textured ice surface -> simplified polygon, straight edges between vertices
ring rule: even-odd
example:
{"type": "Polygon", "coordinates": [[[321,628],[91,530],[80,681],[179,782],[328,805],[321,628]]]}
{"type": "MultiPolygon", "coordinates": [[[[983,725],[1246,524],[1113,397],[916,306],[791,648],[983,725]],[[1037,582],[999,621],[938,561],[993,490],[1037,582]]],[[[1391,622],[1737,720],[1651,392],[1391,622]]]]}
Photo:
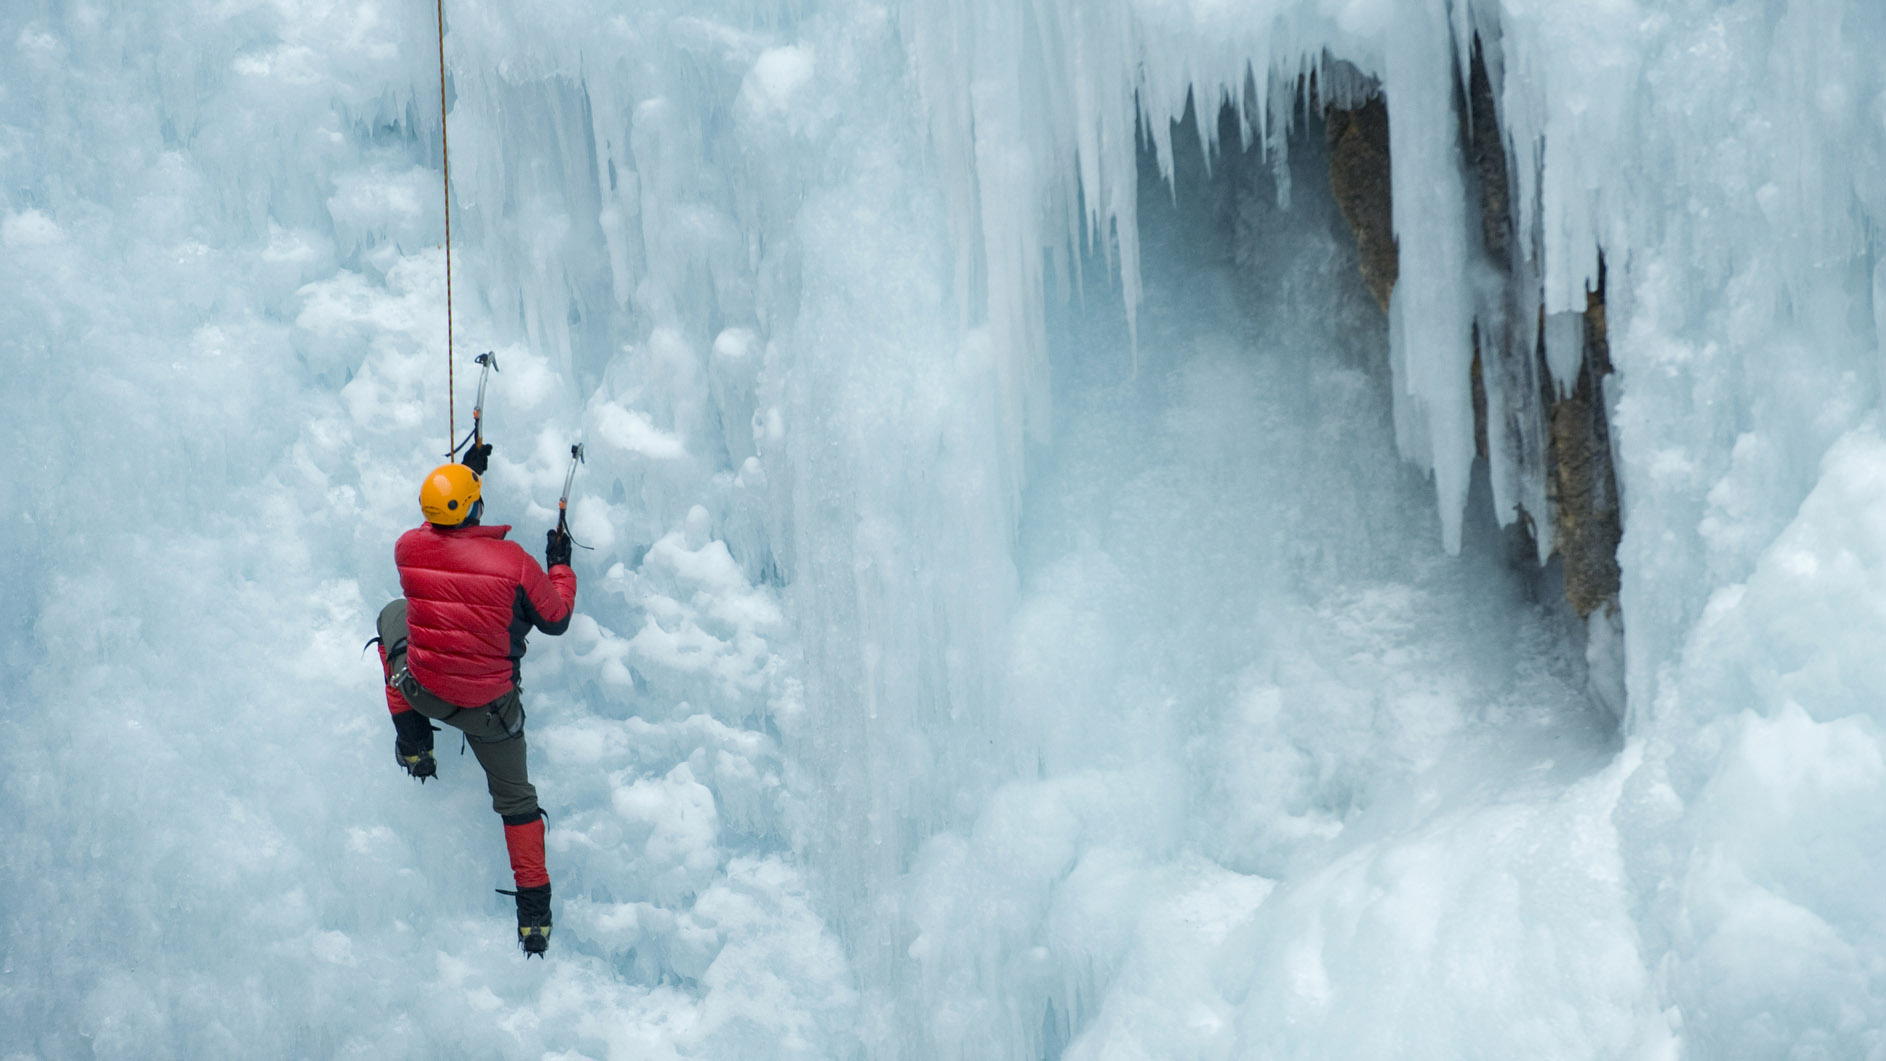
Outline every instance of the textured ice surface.
{"type": "Polygon", "coordinates": [[[1886,448],[1878,421],[1886,274],[1873,244],[1886,210],[1886,10],[1867,2],[1002,2],[998,0],[448,3],[459,428],[469,406],[470,353],[496,349],[488,503],[532,547],[551,520],[570,442],[591,446],[575,501],[581,617],[530,652],[525,698],[559,904],[552,960],[524,965],[511,942],[499,830],[467,756],[422,789],[397,775],[366,636],[395,582],[388,552],[447,437],[436,31],[425,5],[25,3],[0,10],[0,452],[0,799],[13,832],[0,871],[0,1052],[37,1056],[963,1057],[1866,1056],[1883,1048],[1878,644],[1886,637],[1886,448]],[[1577,367],[1564,322],[1605,263],[1624,539],[1624,656],[1594,670],[1628,693],[1621,741],[1587,699],[1581,660],[1503,562],[1521,468],[1473,466],[1464,344],[1481,270],[1459,216],[1458,89],[1472,32],[1486,40],[1556,381],[1577,367]],[[1380,86],[1391,102],[1403,284],[1386,321],[1358,290],[1295,89],[1306,72],[1335,98],[1380,86]],[[1243,119],[1217,139],[1216,100],[1243,119]]]}

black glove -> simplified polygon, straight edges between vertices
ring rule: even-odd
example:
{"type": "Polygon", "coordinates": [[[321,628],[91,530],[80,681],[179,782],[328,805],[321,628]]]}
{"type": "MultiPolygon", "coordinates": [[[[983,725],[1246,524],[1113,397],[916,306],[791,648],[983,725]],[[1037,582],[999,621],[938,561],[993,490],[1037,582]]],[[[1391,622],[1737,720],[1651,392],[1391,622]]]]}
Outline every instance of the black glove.
{"type": "Polygon", "coordinates": [[[572,540],[568,533],[554,528],[547,532],[547,541],[545,549],[546,568],[558,565],[569,565],[572,554],[572,540]]]}
{"type": "Polygon", "coordinates": [[[489,458],[492,448],[491,443],[484,443],[469,446],[460,462],[481,477],[486,472],[489,458]]]}

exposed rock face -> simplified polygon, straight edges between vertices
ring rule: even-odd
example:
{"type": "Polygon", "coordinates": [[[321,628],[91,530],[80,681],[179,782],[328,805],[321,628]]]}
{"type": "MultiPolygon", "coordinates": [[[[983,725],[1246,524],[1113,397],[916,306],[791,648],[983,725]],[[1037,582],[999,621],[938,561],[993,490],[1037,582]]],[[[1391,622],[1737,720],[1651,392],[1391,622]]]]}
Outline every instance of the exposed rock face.
{"type": "Polygon", "coordinates": [[[1482,359],[1480,333],[1477,323],[1472,333],[1473,353],[1470,369],[1471,398],[1474,420],[1475,456],[1485,460],[1489,455],[1489,448],[1487,428],[1487,397],[1482,359]]]}
{"type": "Polygon", "coordinates": [[[1585,359],[1574,392],[1549,406],[1551,482],[1567,600],[1582,618],[1606,604],[1615,606],[1620,583],[1617,554],[1622,528],[1601,380],[1610,372],[1602,269],[1599,290],[1587,295],[1585,359]]]}
{"type": "Polygon", "coordinates": [[[1489,261],[1503,268],[1511,262],[1513,222],[1510,206],[1510,186],[1503,134],[1498,124],[1496,104],[1477,38],[1470,69],[1467,112],[1464,116],[1465,154],[1480,200],[1483,244],[1489,261]]]}
{"type": "Polygon", "coordinates": [[[1398,251],[1393,228],[1388,112],[1386,102],[1378,95],[1356,110],[1329,109],[1325,117],[1331,152],[1331,183],[1339,209],[1358,240],[1361,276],[1385,312],[1398,274],[1398,251]]]}
{"type": "MultiPolygon", "coordinates": [[[[1516,267],[1516,245],[1507,157],[1490,80],[1477,40],[1463,104],[1460,133],[1470,190],[1479,213],[1486,261],[1509,285],[1503,307],[1476,321],[1471,378],[1477,455],[1488,457],[1488,416],[1505,416],[1510,435],[1521,419],[1536,441],[1540,414],[1545,415],[1545,495],[1552,507],[1567,600],[1581,618],[1617,601],[1619,574],[1616,556],[1622,531],[1602,383],[1610,372],[1603,287],[1588,296],[1585,358],[1576,387],[1569,396],[1554,394],[1545,363],[1541,323],[1520,306],[1537,307],[1538,292],[1521,292],[1513,285],[1536,282],[1529,270],[1516,267]],[[1507,388],[1524,379],[1524,391],[1539,390],[1539,400],[1522,408],[1488,410],[1485,372],[1499,370],[1507,388]]],[[[1362,277],[1385,311],[1398,275],[1398,251],[1393,232],[1389,115],[1386,99],[1378,95],[1356,109],[1325,108],[1325,118],[1331,150],[1331,183],[1338,206],[1357,239],[1362,277]]],[[[1522,511],[1517,515],[1527,527],[1539,515],[1522,511]]]]}
{"type": "MultiPolygon", "coordinates": [[[[1510,283],[1511,227],[1506,159],[1489,81],[1479,49],[1475,49],[1462,131],[1467,150],[1466,156],[1481,207],[1482,239],[1488,261],[1503,269],[1510,283]]],[[[1489,342],[1477,320],[1473,330],[1473,356],[1470,369],[1476,456],[1485,459],[1489,457],[1484,351],[1489,342]]],[[[1503,349],[1508,335],[1497,335],[1490,340],[1495,349],[1503,349]]]]}

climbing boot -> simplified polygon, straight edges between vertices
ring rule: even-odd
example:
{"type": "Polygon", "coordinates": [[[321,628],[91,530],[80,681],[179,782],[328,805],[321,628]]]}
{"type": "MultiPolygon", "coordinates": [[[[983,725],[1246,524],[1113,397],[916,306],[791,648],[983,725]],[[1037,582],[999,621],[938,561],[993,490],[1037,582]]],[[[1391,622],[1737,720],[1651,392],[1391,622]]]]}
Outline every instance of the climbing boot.
{"type": "Polygon", "coordinates": [[[410,749],[405,743],[396,738],[395,747],[397,762],[409,775],[423,784],[426,780],[437,776],[437,763],[432,749],[410,749]]]}
{"type": "Polygon", "coordinates": [[[546,953],[552,927],[551,912],[551,886],[547,883],[537,886],[520,888],[514,891],[499,889],[500,894],[515,896],[517,911],[519,942],[527,958],[533,955],[541,957],[546,953]]]}
{"type": "Polygon", "coordinates": [[[422,782],[437,775],[437,764],[433,749],[433,734],[436,729],[426,718],[413,711],[409,710],[392,716],[397,733],[395,743],[396,761],[412,777],[422,782]]]}

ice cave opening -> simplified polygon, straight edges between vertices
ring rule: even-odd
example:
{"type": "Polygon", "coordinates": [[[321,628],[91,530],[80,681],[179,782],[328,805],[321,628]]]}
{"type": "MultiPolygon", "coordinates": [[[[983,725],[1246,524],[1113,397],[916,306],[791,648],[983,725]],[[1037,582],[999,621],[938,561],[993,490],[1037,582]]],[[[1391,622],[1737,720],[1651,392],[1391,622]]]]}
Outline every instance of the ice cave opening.
{"type": "MultiPolygon", "coordinates": [[[[1521,820],[1547,822],[1618,753],[1617,719],[1589,694],[1579,626],[1519,529],[1495,521],[1485,459],[1477,461],[1459,555],[1446,554],[1431,482],[1397,452],[1386,315],[1358,269],[1358,244],[1332,193],[1327,129],[1314,108],[1301,108],[1284,153],[1245,142],[1234,109],[1222,107],[1208,154],[1190,114],[1173,126],[1171,180],[1143,144],[1137,207],[1145,292],[1133,334],[1103,248],[1092,247],[1047,315],[1054,423],[1049,442],[1031,449],[1016,553],[1020,584],[999,721],[1003,743],[1037,749],[1033,769],[997,788],[968,829],[927,839],[907,881],[918,989],[905,997],[920,1056],[1097,1056],[1128,1042],[1167,1052],[1238,1020],[1242,1038],[1296,1057],[1356,1052],[1371,1034],[1346,1021],[1273,1024],[1277,1011],[1300,1002],[1306,952],[1329,983],[1365,972],[1398,981],[1389,996],[1412,1013],[1440,995],[1460,961],[1527,966],[1522,924],[1561,865],[1499,838],[1521,820]],[[1401,866],[1436,870],[1446,918],[1477,924],[1491,892],[1520,923],[1437,940],[1391,931],[1327,939],[1327,922],[1390,924],[1401,866]],[[1389,903],[1355,892],[1363,880],[1387,889],[1389,903]]],[[[1434,1028],[1437,1045],[1473,1023],[1463,1011],[1460,1026],[1434,1028]]]]}

